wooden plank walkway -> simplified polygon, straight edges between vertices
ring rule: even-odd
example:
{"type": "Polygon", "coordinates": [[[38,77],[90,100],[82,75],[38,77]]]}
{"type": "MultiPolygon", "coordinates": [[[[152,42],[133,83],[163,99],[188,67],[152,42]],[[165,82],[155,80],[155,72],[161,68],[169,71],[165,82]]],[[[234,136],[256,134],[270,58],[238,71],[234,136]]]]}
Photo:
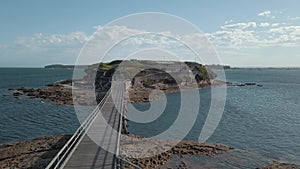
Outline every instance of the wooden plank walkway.
{"type": "Polygon", "coordinates": [[[121,122],[120,114],[118,110],[122,111],[124,90],[124,83],[120,83],[111,88],[111,92],[102,107],[97,111],[99,111],[88,129],[81,139],[77,144],[63,164],[61,168],[70,169],[90,169],[94,168],[105,169],[109,169],[116,168],[116,160],[115,155],[118,150],[118,135],[119,125],[122,125],[121,122]],[[112,97],[116,95],[116,99],[114,103],[112,97]],[[102,123],[104,119],[108,123],[102,123]],[[112,92],[116,92],[113,96],[112,92]]]}

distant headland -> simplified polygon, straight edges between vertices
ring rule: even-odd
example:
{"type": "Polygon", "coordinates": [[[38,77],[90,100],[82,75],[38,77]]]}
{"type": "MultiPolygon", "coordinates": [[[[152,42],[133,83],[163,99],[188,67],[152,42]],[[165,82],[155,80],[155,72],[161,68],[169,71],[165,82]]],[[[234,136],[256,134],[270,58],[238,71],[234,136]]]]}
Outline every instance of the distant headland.
{"type": "MultiPolygon", "coordinates": [[[[75,65],[70,65],[56,64],[50,64],[52,65],[47,65],[43,67],[46,68],[55,68],[58,69],[56,68],[63,69],[74,69],[75,67],[75,65]]],[[[88,67],[87,65],[76,65],[76,68],[80,68],[84,69],[88,67]]]]}
{"type": "MultiPolygon", "coordinates": [[[[61,68],[74,69],[75,67],[75,65],[71,65],[57,64],[52,64],[44,66],[44,68],[61,68]]],[[[208,65],[204,65],[207,67],[213,69],[228,69],[232,68],[228,65],[212,64],[208,65]]],[[[89,65],[76,65],[76,68],[81,68],[85,69],[89,67],[89,65]]],[[[110,63],[114,63],[117,61],[113,61],[110,63]]],[[[153,62],[155,62],[154,60],[153,62]]],[[[188,63],[187,61],[186,63],[188,63]]]]}

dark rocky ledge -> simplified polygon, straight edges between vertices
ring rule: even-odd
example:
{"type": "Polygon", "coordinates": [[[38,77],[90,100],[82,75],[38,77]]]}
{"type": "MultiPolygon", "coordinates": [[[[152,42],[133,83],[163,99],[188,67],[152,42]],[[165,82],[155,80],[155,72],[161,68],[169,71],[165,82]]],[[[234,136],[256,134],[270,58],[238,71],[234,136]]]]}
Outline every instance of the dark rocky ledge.
{"type": "Polygon", "coordinates": [[[273,163],[271,165],[259,168],[256,169],[300,169],[300,166],[298,165],[292,164],[282,163],[277,161],[273,161],[273,163]]]}
{"type": "MultiPolygon", "coordinates": [[[[23,95],[27,96],[32,99],[36,98],[40,98],[47,102],[50,102],[59,105],[72,105],[76,104],[85,105],[93,105],[95,104],[84,97],[88,98],[88,94],[82,91],[77,97],[82,97],[80,98],[73,99],[72,94],[72,84],[71,80],[64,80],[66,81],[56,82],[48,85],[42,88],[36,88],[38,89],[22,87],[15,89],[9,89],[12,93],[13,96],[17,98],[23,95]]],[[[139,85],[132,86],[127,89],[129,93],[129,101],[133,103],[136,102],[148,102],[153,99],[157,99],[161,97],[158,95],[154,95],[154,98],[149,98],[151,92],[153,88],[146,87],[141,84],[139,85]]],[[[166,93],[171,93],[180,91],[179,86],[172,86],[165,84],[159,83],[154,85],[154,89],[160,90],[166,93]]],[[[203,82],[195,89],[200,89],[212,86],[231,85],[231,83],[227,83],[219,81],[213,81],[209,83],[203,82]]],[[[195,88],[187,86],[181,86],[185,90],[194,90],[195,88]]],[[[107,90],[103,91],[99,90],[101,94],[106,92],[107,90]]]]}
{"type": "Polygon", "coordinates": [[[48,85],[42,88],[36,88],[38,89],[22,87],[15,89],[8,89],[12,91],[14,96],[17,97],[21,95],[25,95],[31,98],[41,98],[48,102],[52,102],[59,105],[66,104],[71,105],[73,104],[72,91],[72,81],[70,80],[63,80],[65,81],[56,82],[48,85]]]}
{"type": "MultiPolygon", "coordinates": [[[[54,136],[41,137],[28,141],[24,141],[8,143],[0,145],[0,168],[7,169],[44,169],[48,164],[71,137],[71,135],[58,135],[54,136]]],[[[224,145],[187,141],[183,140],[169,150],[151,157],[143,158],[132,158],[124,157],[129,161],[143,168],[158,168],[172,160],[177,160],[172,158],[174,155],[179,156],[191,155],[202,156],[214,156],[225,153],[233,149],[232,147],[224,145]]],[[[127,138],[122,137],[121,142],[121,154],[134,153],[140,153],[142,151],[134,148],[136,143],[131,141],[130,138],[143,138],[135,135],[127,135],[127,138]]],[[[256,169],[300,169],[299,165],[290,164],[275,161],[270,165],[256,169]]],[[[168,140],[150,139],[149,143],[152,144],[161,145],[161,148],[167,147],[172,144],[172,140],[168,140]]],[[[185,169],[189,168],[188,164],[184,161],[180,161],[180,163],[176,168],[185,169]]],[[[155,153],[156,149],[152,151],[155,153]]]]}
{"type": "MultiPolygon", "coordinates": [[[[224,153],[228,151],[234,148],[229,146],[218,144],[214,144],[199,142],[183,140],[178,143],[174,140],[165,140],[150,138],[144,138],[148,141],[136,141],[143,138],[142,137],[130,134],[129,137],[122,136],[120,146],[121,146],[120,151],[121,156],[132,163],[137,165],[143,168],[159,168],[171,160],[173,155],[183,156],[186,155],[212,156],[224,153]],[[151,157],[139,158],[132,158],[127,156],[137,157],[143,154],[147,154],[151,157]],[[148,149],[146,148],[141,150],[139,147],[145,147],[152,146],[155,145],[155,149],[148,149]]],[[[186,163],[183,161],[181,165],[183,169],[187,167],[186,163]]]]}
{"type": "MultiPolygon", "coordinates": [[[[46,137],[42,137],[34,139],[30,141],[24,141],[4,144],[0,145],[0,168],[28,169],[40,169],[45,168],[48,164],[65,144],[71,136],[69,135],[57,135],[59,136],[46,137]]],[[[147,158],[139,159],[133,159],[127,158],[127,160],[137,164],[143,168],[148,167],[152,168],[156,168],[165,163],[171,159],[171,154],[175,154],[186,155],[184,154],[199,155],[212,156],[221,153],[223,153],[233,148],[228,146],[222,145],[217,145],[206,143],[199,143],[191,141],[182,141],[170,150],[155,156],[147,158]]],[[[128,140],[122,139],[121,152],[132,151],[134,145],[128,140]]],[[[173,141],[169,141],[153,139],[151,141],[154,143],[166,146],[173,141]]],[[[133,135],[128,136],[136,138],[141,138],[141,137],[133,135]]]]}
{"type": "Polygon", "coordinates": [[[59,105],[78,105],[76,104],[85,105],[96,105],[95,101],[90,99],[90,91],[78,90],[76,91],[76,95],[72,95],[72,80],[63,80],[65,81],[55,82],[53,83],[41,88],[29,88],[23,87],[15,89],[10,89],[8,90],[12,91],[13,96],[17,98],[23,95],[33,99],[36,98],[40,98],[47,102],[50,102],[59,105]]]}
{"type": "Polygon", "coordinates": [[[135,84],[134,86],[130,86],[127,90],[129,97],[128,96],[128,101],[132,103],[141,102],[148,102],[160,98],[160,93],[155,94],[150,92],[154,91],[153,90],[153,89],[163,91],[165,94],[179,92],[182,90],[184,91],[188,90],[192,90],[203,89],[209,87],[214,87],[228,85],[232,85],[232,83],[215,80],[210,80],[212,81],[202,81],[197,84],[196,89],[194,86],[184,85],[180,86],[176,85],[172,85],[160,83],[155,84],[149,87],[150,86],[145,86],[144,84],[140,83],[135,84]],[[152,94],[152,98],[150,98],[150,94],[152,94]]]}
{"type": "Polygon", "coordinates": [[[41,169],[46,167],[47,165],[65,144],[72,135],[56,135],[58,136],[45,137],[47,136],[34,139],[30,141],[24,141],[9,143],[4,144],[0,145],[0,168],[3,169],[41,169]]]}

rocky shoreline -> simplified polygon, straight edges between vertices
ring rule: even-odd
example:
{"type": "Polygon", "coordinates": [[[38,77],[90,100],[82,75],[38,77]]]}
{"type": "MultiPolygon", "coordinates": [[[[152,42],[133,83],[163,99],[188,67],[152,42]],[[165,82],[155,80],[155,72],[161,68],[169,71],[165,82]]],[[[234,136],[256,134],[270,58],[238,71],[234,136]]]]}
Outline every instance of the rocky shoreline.
{"type": "Polygon", "coordinates": [[[127,91],[129,96],[128,98],[129,102],[133,103],[142,102],[148,102],[157,99],[159,99],[161,93],[157,92],[158,93],[152,93],[153,89],[162,91],[166,94],[178,92],[182,91],[195,90],[202,89],[210,87],[214,87],[228,85],[232,85],[232,83],[215,80],[210,80],[212,81],[204,81],[200,83],[197,84],[199,85],[195,88],[194,86],[185,85],[178,87],[180,86],[174,85],[168,85],[160,83],[153,85],[152,88],[148,88],[143,85],[144,84],[139,84],[134,86],[128,87],[127,91]]]}
{"type": "MultiPolygon", "coordinates": [[[[77,91],[77,98],[76,95],[73,99],[72,90],[72,80],[63,80],[65,81],[55,82],[46,86],[42,88],[29,88],[23,87],[15,89],[7,89],[12,91],[12,95],[17,98],[23,95],[33,99],[36,98],[40,98],[47,102],[50,102],[59,105],[74,105],[78,104],[83,105],[94,105],[97,103],[90,101],[88,92],[82,91],[77,91]]],[[[263,85],[254,83],[248,83],[234,84],[230,82],[226,82],[215,80],[208,82],[203,82],[198,84],[197,88],[188,85],[179,87],[177,85],[173,85],[173,86],[160,83],[153,86],[155,88],[148,88],[141,84],[133,86],[127,87],[128,95],[128,101],[132,103],[143,102],[147,102],[161,98],[160,93],[152,93],[153,89],[160,90],[166,94],[178,92],[182,90],[184,91],[202,89],[210,87],[226,86],[235,86],[239,87],[252,86],[263,87],[263,85]]],[[[96,91],[102,93],[107,92],[106,91],[96,91]]]]}
{"type": "MultiPolygon", "coordinates": [[[[9,89],[14,97],[17,98],[24,95],[32,99],[39,98],[43,99],[44,101],[53,103],[59,105],[74,105],[78,104],[83,105],[94,105],[95,103],[89,101],[88,97],[89,97],[87,93],[83,91],[77,94],[77,98],[73,98],[72,93],[72,80],[66,80],[62,81],[53,83],[41,88],[29,88],[23,87],[15,89],[9,89]]],[[[160,94],[154,95],[150,95],[153,89],[145,87],[142,85],[136,85],[134,86],[128,87],[129,99],[128,97],[129,102],[133,103],[140,102],[148,102],[160,98],[160,94]],[[148,97],[151,96],[152,98],[148,97]]],[[[217,86],[228,85],[232,85],[232,83],[219,81],[214,80],[209,83],[205,82],[199,84],[197,88],[189,86],[182,86],[181,89],[186,90],[194,90],[217,86]]],[[[169,86],[165,84],[156,84],[155,89],[163,91],[166,94],[170,93],[179,92],[180,88],[177,86],[169,86]]],[[[105,90],[100,92],[106,92],[105,90]]]]}
{"type": "MultiPolygon", "coordinates": [[[[223,145],[219,144],[214,144],[199,142],[184,140],[179,141],[171,140],[166,140],[150,138],[145,138],[138,136],[130,134],[121,137],[120,149],[120,153],[122,157],[128,161],[141,167],[142,168],[158,168],[166,164],[172,160],[172,156],[176,155],[181,157],[187,155],[212,156],[224,153],[228,151],[233,149],[233,147],[223,145]],[[136,158],[144,155],[147,154],[147,157],[140,158],[136,158]],[[139,147],[143,147],[142,151],[139,147]]],[[[188,168],[187,164],[183,161],[181,168],[188,168]]]]}
{"type": "MultiPolygon", "coordinates": [[[[47,136],[41,137],[28,141],[24,141],[2,144],[0,146],[0,169],[44,169],[47,165],[54,157],[68,140],[72,135],[57,135],[55,136],[47,136]]],[[[198,156],[207,156],[212,157],[217,155],[226,153],[231,150],[233,150],[233,148],[229,146],[216,144],[205,143],[183,140],[170,149],[162,153],[152,156],[154,157],[138,158],[133,158],[125,157],[125,154],[132,153],[136,153],[141,150],[135,150],[131,138],[143,138],[135,135],[127,135],[127,138],[122,137],[121,142],[121,155],[127,160],[138,165],[142,168],[166,168],[187,169],[191,167],[183,160],[178,161],[178,159],[173,157],[177,155],[179,159],[187,155],[198,156]],[[166,164],[172,162],[172,160],[179,164],[175,167],[171,167],[166,164]]],[[[299,165],[290,164],[274,161],[273,163],[267,166],[258,168],[256,169],[300,169],[299,165]]],[[[164,146],[172,145],[172,141],[168,140],[151,139],[150,143],[158,144],[164,146]]]]}
{"type": "Polygon", "coordinates": [[[50,102],[54,103],[58,105],[73,105],[72,90],[72,80],[63,80],[65,81],[55,82],[46,86],[42,88],[29,88],[23,87],[15,89],[7,89],[11,91],[12,91],[14,97],[18,98],[19,96],[24,95],[28,96],[28,97],[33,99],[36,98],[40,98],[48,102],[50,102]]]}
{"type": "Polygon", "coordinates": [[[41,137],[28,141],[24,141],[9,143],[4,144],[0,145],[0,168],[3,169],[41,169],[46,167],[47,165],[60,150],[69,139],[72,135],[59,135],[55,136],[49,136],[41,137]]]}
{"type": "Polygon", "coordinates": [[[12,91],[12,95],[16,98],[20,97],[20,96],[24,95],[32,99],[39,98],[44,100],[44,101],[53,103],[57,105],[96,105],[96,104],[95,100],[88,99],[90,98],[90,91],[88,90],[76,90],[76,97],[71,91],[75,89],[72,86],[72,80],[62,80],[64,81],[55,82],[47,85],[47,86],[40,88],[29,88],[23,87],[15,89],[7,89],[11,91],[12,91]]]}
{"type": "Polygon", "coordinates": [[[300,169],[300,166],[298,165],[292,164],[282,163],[277,161],[273,161],[273,163],[271,165],[259,168],[256,169],[300,169]]]}

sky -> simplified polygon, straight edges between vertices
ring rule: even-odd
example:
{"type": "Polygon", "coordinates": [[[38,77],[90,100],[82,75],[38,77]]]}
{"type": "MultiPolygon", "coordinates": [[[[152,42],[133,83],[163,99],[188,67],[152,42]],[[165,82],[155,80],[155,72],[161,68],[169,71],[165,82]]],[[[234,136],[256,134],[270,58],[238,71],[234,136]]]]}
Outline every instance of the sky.
{"type": "Polygon", "coordinates": [[[184,1],[176,0],[116,0],[106,1],[92,0],[87,2],[78,0],[52,1],[48,0],[44,1],[34,0],[21,1],[13,0],[4,0],[0,2],[0,20],[1,24],[0,35],[0,67],[42,67],[49,64],[74,64],[82,47],[92,34],[100,28],[114,20],[127,15],[145,12],[159,12],[174,15],[185,19],[199,28],[206,36],[215,48],[220,58],[222,64],[238,67],[300,67],[300,10],[299,12],[300,1],[296,0],[253,0],[249,1],[231,0],[222,1],[218,0],[211,0],[207,1],[197,0],[184,1]]]}

